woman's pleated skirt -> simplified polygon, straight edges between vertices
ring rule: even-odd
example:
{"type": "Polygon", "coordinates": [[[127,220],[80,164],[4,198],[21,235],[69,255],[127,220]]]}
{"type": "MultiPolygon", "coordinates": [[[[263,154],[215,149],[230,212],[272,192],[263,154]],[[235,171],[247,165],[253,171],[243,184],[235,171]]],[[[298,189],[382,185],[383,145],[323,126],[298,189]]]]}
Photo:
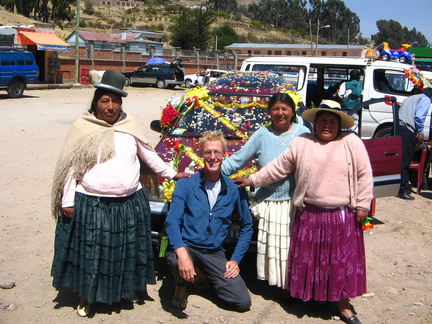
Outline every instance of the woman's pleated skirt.
{"type": "Polygon", "coordinates": [[[287,278],[287,287],[292,297],[298,298],[307,301],[312,299],[316,301],[338,301],[342,298],[353,298],[366,293],[366,272],[365,251],[362,227],[356,224],[354,212],[346,207],[343,213],[340,208],[332,209],[324,209],[308,204],[303,210],[298,210],[295,218],[291,240],[287,278]]]}
{"type": "Polygon", "coordinates": [[[75,291],[89,303],[99,302],[109,304],[115,303],[127,298],[134,298],[137,291],[146,291],[146,285],[155,283],[155,277],[151,236],[151,221],[150,210],[146,193],[142,189],[131,195],[123,198],[102,198],[76,193],[73,219],[68,219],[60,215],[57,224],[55,238],[55,247],[53,263],[51,273],[53,277],[53,286],[58,289],[68,287],[75,291]]]}
{"type": "Polygon", "coordinates": [[[270,285],[274,285],[280,287],[285,287],[285,283],[287,267],[288,254],[290,242],[292,207],[291,200],[285,201],[261,201],[258,206],[258,216],[259,220],[258,227],[257,252],[257,277],[261,280],[267,280],[270,285]]]}

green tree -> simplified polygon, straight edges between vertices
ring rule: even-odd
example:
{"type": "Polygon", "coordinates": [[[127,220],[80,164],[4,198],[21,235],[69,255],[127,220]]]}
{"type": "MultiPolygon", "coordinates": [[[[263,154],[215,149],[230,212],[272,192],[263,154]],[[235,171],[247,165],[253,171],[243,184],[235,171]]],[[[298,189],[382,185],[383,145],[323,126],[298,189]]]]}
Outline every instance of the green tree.
{"type": "Polygon", "coordinates": [[[214,10],[216,12],[223,11],[227,13],[234,14],[236,13],[238,9],[238,5],[237,0],[208,0],[208,4],[210,8],[214,10]]]}
{"type": "Polygon", "coordinates": [[[93,2],[90,0],[86,0],[84,4],[84,8],[83,12],[87,14],[92,15],[95,13],[95,10],[93,6],[93,2]]]}
{"type": "Polygon", "coordinates": [[[72,0],[51,0],[52,8],[51,15],[51,19],[55,24],[59,25],[65,20],[71,21],[74,16],[70,7],[70,5],[74,3],[76,1],[72,0]]]}
{"type": "Polygon", "coordinates": [[[307,2],[303,0],[263,0],[258,3],[249,4],[247,12],[250,19],[258,21],[264,25],[291,30],[295,30],[301,32],[306,32],[308,29],[308,22],[307,24],[308,13],[305,7],[307,2]]]}
{"type": "Polygon", "coordinates": [[[425,47],[428,45],[428,41],[425,36],[414,28],[410,31],[407,27],[403,27],[399,22],[392,20],[378,20],[376,24],[379,31],[377,34],[372,35],[372,39],[375,40],[376,45],[382,44],[382,42],[387,42],[391,48],[400,48],[403,43],[414,45],[417,47],[425,47]]]}
{"type": "Polygon", "coordinates": [[[221,26],[214,29],[213,33],[216,40],[216,35],[217,37],[217,49],[219,50],[223,50],[225,46],[231,45],[232,44],[238,42],[239,37],[235,30],[230,26],[226,24],[221,26]]]}
{"type": "Polygon", "coordinates": [[[217,19],[214,11],[201,8],[184,8],[179,16],[174,19],[172,25],[168,28],[172,33],[171,45],[185,49],[190,49],[199,48],[202,50],[208,50],[212,41],[211,25],[217,19]]]}
{"type": "Polygon", "coordinates": [[[311,8],[309,14],[312,24],[312,33],[316,32],[317,24],[319,20],[319,26],[331,25],[329,28],[324,28],[319,30],[319,36],[321,40],[323,38],[329,42],[339,44],[347,44],[349,34],[349,42],[353,44],[357,42],[357,37],[360,32],[360,20],[358,16],[346,7],[345,3],[341,0],[330,0],[326,1],[320,0],[309,0],[311,8]]]}

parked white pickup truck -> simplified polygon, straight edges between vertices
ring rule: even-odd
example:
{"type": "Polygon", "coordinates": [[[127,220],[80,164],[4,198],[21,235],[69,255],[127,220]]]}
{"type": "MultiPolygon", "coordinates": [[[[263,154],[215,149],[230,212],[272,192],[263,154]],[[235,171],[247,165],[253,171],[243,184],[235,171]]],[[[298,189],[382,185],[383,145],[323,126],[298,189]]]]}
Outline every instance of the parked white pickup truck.
{"type": "MultiPolygon", "coordinates": [[[[186,88],[191,88],[197,86],[202,86],[204,85],[205,71],[202,71],[196,74],[186,75],[184,79],[185,83],[186,88]]],[[[228,72],[229,71],[223,70],[210,69],[210,81],[213,81],[224,74],[228,72]]]]}

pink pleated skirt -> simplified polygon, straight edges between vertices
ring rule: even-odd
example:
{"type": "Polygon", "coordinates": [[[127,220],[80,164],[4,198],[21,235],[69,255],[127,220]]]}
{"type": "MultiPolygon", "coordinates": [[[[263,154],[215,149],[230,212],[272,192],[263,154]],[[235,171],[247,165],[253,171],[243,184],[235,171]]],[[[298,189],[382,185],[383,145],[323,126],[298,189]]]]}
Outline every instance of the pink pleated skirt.
{"type": "Polygon", "coordinates": [[[366,291],[366,269],[364,239],[362,230],[355,220],[355,213],[349,208],[324,209],[313,205],[308,205],[302,210],[297,210],[292,233],[286,284],[287,289],[293,297],[306,301],[310,300],[321,301],[338,301],[342,298],[352,298],[363,295],[366,291]]]}

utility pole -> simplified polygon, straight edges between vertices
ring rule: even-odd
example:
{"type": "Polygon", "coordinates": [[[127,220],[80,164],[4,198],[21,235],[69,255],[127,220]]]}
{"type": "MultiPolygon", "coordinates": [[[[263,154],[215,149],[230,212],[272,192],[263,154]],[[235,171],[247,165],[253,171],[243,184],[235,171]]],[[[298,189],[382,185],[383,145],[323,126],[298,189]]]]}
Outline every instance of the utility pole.
{"type": "Polygon", "coordinates": [[[80,13],[80,0],[77,0],[76,9],[76,19],[75,38],[75,83],[79,83],[79,33],[80,13]]]}
{"type": "Polygon", "coordinates": [[[349,28],[348,27],[347,38],[347,57],[349,57],[349,52],[350,36],[349,28]]]}
{"type": "Polygon", "coordinates": [[[311,52],[311,56],[314,56],[313,45],[312,27],[311,23],[311,19],[309,19],[310,35],[311,52]]]}

